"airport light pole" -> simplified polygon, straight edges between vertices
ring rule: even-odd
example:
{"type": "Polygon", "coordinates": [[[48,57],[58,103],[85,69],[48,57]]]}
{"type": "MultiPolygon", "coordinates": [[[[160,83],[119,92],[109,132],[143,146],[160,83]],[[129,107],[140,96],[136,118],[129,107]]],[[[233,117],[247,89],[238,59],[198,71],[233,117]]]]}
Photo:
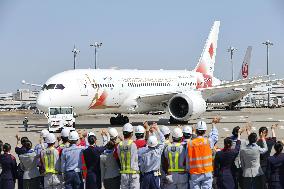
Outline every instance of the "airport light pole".
{"type": "Polygon", "coordinates": [[[100,42],[95,42],[94,44],[90,44],[91,47],[94,47],[95,51],[95,69],[97,69],[97,49],[101,47],[102,45],[102,43],[100,42]]]}
{"type": "Polygon", "coordinates": [[[75,44],[74,47],[72,51],[73,52],[74,64],[74,69],[76,69],[76,59],[77,55],[80,51],[80,50],[75,48],[75,44]]]}
{"type": "Polygon", "coordinates": [[[234,81],[234,70],[233,57],[234,51],[238,50],[237,49],[231,46],[230,46],[228,50],[227,48],[227,52],[230,52],[230,59],[232,67],[232,81],[234,81]]]}
{"type": "MultiPolygon", "coordinates": [[[[267,73],[265,74],[269,75],[269,46],[273,46],[273,43],[270,41],[268,40],[262,43],[262,44],[266,45],[267,59],[267,73]]],[[[268,88],[268,105],[267,103],[268,107],[270,107],[270,87],[269,86],[271,85],[267,84],[268,88]]]]}

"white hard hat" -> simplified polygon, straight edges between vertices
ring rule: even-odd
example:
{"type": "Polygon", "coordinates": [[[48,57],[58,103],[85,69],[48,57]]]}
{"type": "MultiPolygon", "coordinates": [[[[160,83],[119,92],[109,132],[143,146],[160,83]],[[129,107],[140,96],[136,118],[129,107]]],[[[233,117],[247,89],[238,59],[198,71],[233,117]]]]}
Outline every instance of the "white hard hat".
{"type": "Polygon", "coordinates": [[[24,118],[27,119],[27,117],[24,118]]]}
{"type": "Polygon", "coordinates": [[[61,137],[68,137],[70,132],[70,129],[66,128],[64,128],[61,132],[61,137]]]}
{"type": "Polygon", "coordinates": [[[163,127],[162,126],[160,130],[164,136],[165,135],[166,135],[171,133],[170,129],[168,128],[170,127],[164,126],[163,127]]]}
{"type": "Polygon", "coordinates": [[[126,123],[123,127],[123,132],[133,132],[133,127],[130,123],[126,123]]]}
{"type": "Polygon", "coordinates": [[[50,132],[46,129],[43,129],[40,134],[42,136],[40,137],[46,138],[49,133],[50,132]]]}
{"type": "Polygon", "coordinates": [[[143,133],[141,134],[145,133],[145,128],[143,126],[139,125],[135,128],[135,133],[143,133]]]}
{"type": "Polygon", "coordinates": [[[180,128],[176,127],[176,129],[175,127],[172,133],[172,137],[175,138],[181,138],[183,135],[182,130],[180,128]]]}
{"type": "Polygon", "coordinates": [[[87,137],[92,136],[96,136],[94,132],[89,132],[87,135],[87,137]]]}
{"type": "Polygon", "coordinates": [[[195,129],[200,130],[207,130],[207,127],[206,122],[202,121],[199,121],[197,124],[197,128],[195,129]]]}
{"type": "Polygon", "coordinates": [[[52,133],[48,133],[46,137],[45,141],[47,144],[51,144],[56,142],[56,136],[52,133]]]}
{"type": "Polygon", "coordinates": [[[183,133],[192,134],[192,127],[191,127],[187,125],[183,127],[182,131],[183,133]]]}
{"type": "Polygon", "coordinates": [[[156,136],[155,135],[151,135],[148,139],[147,141],[147,145],[150,147],[154,147],[158,145],[158,140],[156,136]]]}
{"type": "Polygon", "coordinates": [[[74,141],[79,139],[79,134],[75,131],[73,131],[69,133],[68,140],[74,141]]]}
{"type": "Polygon", "coordinates": [[[110,136],[110,138],[114,138],[118,136],[118,131],[114,128],[109,128],[109,131],[108,132],[110,136]]]}

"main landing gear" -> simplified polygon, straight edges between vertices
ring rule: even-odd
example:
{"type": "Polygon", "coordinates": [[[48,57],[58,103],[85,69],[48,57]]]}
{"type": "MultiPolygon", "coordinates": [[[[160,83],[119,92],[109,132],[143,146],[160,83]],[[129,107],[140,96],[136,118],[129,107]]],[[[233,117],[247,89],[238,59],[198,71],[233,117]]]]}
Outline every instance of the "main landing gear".
{"type": "Polygon", "coordinates": [[[169,124],[188,124],[188,121],[180,121],[175,119],[171,116],[170,115],[169,124]]]}
{"type": "Polygon", "coordinates": [[[110,124],[113,125],[123,125],[129,122],[129,118],[126,116],[124,116],[120,114],[118,114],[117,117],[111,117],[110,120],[110,124]]]}

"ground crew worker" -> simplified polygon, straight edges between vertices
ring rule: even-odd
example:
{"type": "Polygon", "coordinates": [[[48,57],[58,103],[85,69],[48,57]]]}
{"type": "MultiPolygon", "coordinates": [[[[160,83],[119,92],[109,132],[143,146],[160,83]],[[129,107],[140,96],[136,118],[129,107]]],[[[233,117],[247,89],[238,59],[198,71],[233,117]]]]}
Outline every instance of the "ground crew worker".
{"type": "Polygon", "coordinates": [[[187,144],[188,141],[194,138],[196,138],[196,135],[192,133],[192,127],[187,125],[186,125],[182,128],[183,138],[182,144],[187,144]]]}
{"type": "Polygon", "coordinates": [[[107,189],[120,189],[120,174],[119,165],[116,160],[115,161],[114,154],[115,142],[111,141],[109,141],[106,146],[106,149],[100,157],[100,163],[101,175],[101,179],[104,185],[104,188],[107,189]]]}
{"type": "MultiPolygon", "coordinates": [[[[46,129],[43,129],[40,134],[40,137],[39,144],[36,145],[34,149],[38,157],[40,157],[41,153],[42,150],[47,148],[48,144],[47,146],[46,140],[45,142],[47,136],[49,133],[50,132],[46,129]]],[[[40,161],[40,159],[38,159],[38,164],[39,170],[41,174],[40,179],[40,184],[39,188],[42,189],[44,188],[44,179],[43,172],[44,174],[43,166],[40,161]]]]}
{"type": "Polygon", "coordinates": [[[161,161],[161,157],[164,149],[165,143],[164,144],[165,140],[163,133],[161,133],[159,128],[157,124],[153,124],[151,128],[153,132],[153,134],[158,134],[160,139],[160,144],[158,141],[157,137],[154,135],[149,136],[146,147],[140,149],[138,152],[139,165],[141,173],[141,189],[160,189],[160,180],[161,172],[160,174],[161,161]]]}
{"type": "Polygon", "coordinates": [[[165,139],[165,145],[170,144],[170,135],[171,131],[170,131],[169,127],[165,126],[162,126],[160,130],[163,134],[165,139]]]}
{"type": "Polygon", "coordinates": [[[181,129],[179,128],[174,128],[173,132],[172,133],[172,138],[173,142],[166,147],[164,151],[164,155],[167,161],[165,169],[166,175],[167,173],[167,179],[168,183],[166,187],[164,188],[171,189],[188,189],[188,175],[186,171],[186,146],[182,145],[182,141],[183,133],[181,129]]]}
{"type": "Polygon", "coordinates": [[[56,140],[55,134],[49,133],[46,138],[46,142],[48,145],[48,147],[47,148],[42,150],[41,153],[41,160],[44,170],[44,188],[47,189],[60,189],[62,188],[61,184],[60,169],[60,160],[59,151],[54,147],[56,140]]]}
{"type": "Polygon", "coordinates": [[[144,139],[145,131],[144,127],[140,125],[138,125],[137,127],[136,125],[135,132],[136,141],[134,141],[135,145],[136,143],[137,149],[139,149],[146,146],[146,140],[144,139]]]}
{"type": "Polygon", "coordinates": [[[124,140],[120,142],[118,146],[117,147],[117,151],[121,166],[121,172],[120,170],[121,176],[121,189],[138,189],[140,188],[139,177],[138,156],[137,148],[135,144],[131,139],[133,135],[133,127],[130,123],[126,123],[123,127],[123,132],[124,140]]]}
{"type": "Polygon", "coordinates": [[[28,130],[28,118],[26,116],[23,121],[23,125],[25,129],[26,133],[28,130]]]}
{"type": "MultiPolygon", "coordinates": [[[[207,129],[207,124],[203,121],[198,121],[196,129],[197,138],[189,141],[187,147],[187,160],[189,168],[190,178],[191,176],[190,185],[192,189],[208,189],[212,188],[213,177],[212,173],[213,169],[213,163],[212,150],[215,144],[218,140],[218,131],[213,123],[212,125],[212,129],[209,135],[209,138],[204,137],[207,129]]],[[[213,122],[214,123],[214,119],[213,122]]]]}
{"type": "Polygon", "coordinates": [[[70,130],[66,128],[65,128],[61,131],[60,138],[60,139],[62,142],[57,148],[59,152],[60,156],[62,151],[62,150],[67,147],[69,146],[68,139],[68,135],[69,137],[70,130]]]}
{"type": "Polygon", "coordinates": [[[83,189],[84,185],[82,179],[81,171],[82,165],[82,158],[81,160],[83,147],[79,146],[76,145],[79,139],[79,134],[75,131],[71,131],[68,138],[69,140],[70,146],[62,150],[61,161],[61,171],[64,173],[65,189],[83,189]]]}
{"type": "MultiPolygon", "coordinates": [[[[165,138],[165,147],[166,149],[167,145],[171,143],[170,140],[170,135],[171,131],[170,131],[169,127],[165,126],[162,126],[160,130],[163,134],[165,138]]],[[[166,176],[166,172],[165,174],[163,167],[161,165],[161,187],[162,189],[166,187],[168,183],[166,176]]],[[[163,154],[162,155],[162,159],[161,161],[163,162],[162,165],[166,163],[167,163],[167,162],[163,154]]]]}
{"type": "Polygon", "coordinates": [[[100,155],[103,153],[106,148],[104,147],[100,147],[96,145],[96,141],[97,139],[94,133],[89,133],[88,139],[89,147],[83,151],[84,160],[86,164],[87,171],[86,180],[86,189],[101,189],[102,186],[101,181],[100,159],[100,155]]]}

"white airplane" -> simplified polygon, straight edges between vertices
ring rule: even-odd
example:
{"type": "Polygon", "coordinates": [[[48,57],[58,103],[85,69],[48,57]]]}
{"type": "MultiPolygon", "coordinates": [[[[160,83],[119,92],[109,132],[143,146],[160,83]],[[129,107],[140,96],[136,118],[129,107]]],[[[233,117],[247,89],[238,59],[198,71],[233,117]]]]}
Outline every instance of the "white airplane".
{"type": "Polygon", "coordinates": [[[118,116],[110,119],[111,124],[122,124],[129,121],[127,117],[121,114],[129,114],[144,113],[152,111],[161,111],[168,110],[170,116],[170,123],[177,121],[187,121],[193,117],[197,117],[206,111],[206,102],[208,98],[214,94],[237,88],[242,88],[246,90],[263,83],[276,81],[259,81],[245,82],[214,86],[213,76],[218,37],[220,21],[215,21],[209,35],[198,63],[195,69],[191,71],[183,70],[136,70],[96,69],[79,69],[66,71],[55,75],[46,81],[37,99],[37,107],[44,112],[48,112],[48,107],[57,106],[67,107],[72,106],[76,115],[97,114],[118,114],[118,116]]]}

